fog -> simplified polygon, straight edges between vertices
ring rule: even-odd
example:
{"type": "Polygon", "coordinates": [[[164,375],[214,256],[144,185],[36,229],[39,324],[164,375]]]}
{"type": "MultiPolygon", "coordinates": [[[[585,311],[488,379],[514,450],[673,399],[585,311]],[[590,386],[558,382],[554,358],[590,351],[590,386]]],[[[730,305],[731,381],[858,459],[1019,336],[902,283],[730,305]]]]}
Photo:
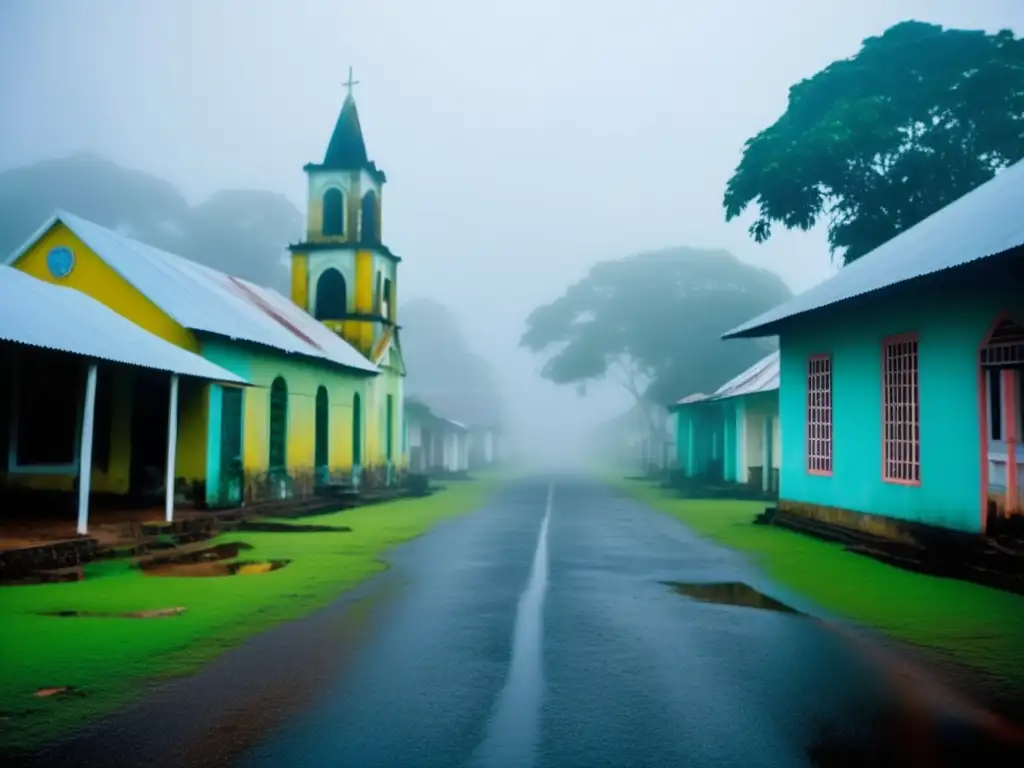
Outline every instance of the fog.
{"type": "Polygon", "coordinates": [[[400,256],[399,297],[433,297],[455,310],[471,344],[500,374],[510,426],[541,456],[567,456],[578,446],[588,427],[629,407],[629,397],[610,383],[590,388],[585,398],[540,380],[540,361],[517,347],[524,319],[533,307],[556,297],[596,261],[667,246],[725,248],[742,259],[774,268],[794,291],[804,290],[833,272],[823,231],[778,234],[758,247],[746,235],[750,217],[726,225],[720,202],[745,140],[775,120],[785,109],[788,87],[838,58],[855,53],[862,39],[906,18],[984,30],[1024,26],[1024,8],[1018,0],[904,0],[733,2],[565,0],[363,0],[263,0],[4,0],[0,5],[0,170],[85,150],[172,181],[194,202],[226,187],[281,191],[306,210],[304,163],[320,159],[340,108],[350,64],[359,83],[355,91],[369,154],[388,175],[383,208],[384,240],[400,256]]]}

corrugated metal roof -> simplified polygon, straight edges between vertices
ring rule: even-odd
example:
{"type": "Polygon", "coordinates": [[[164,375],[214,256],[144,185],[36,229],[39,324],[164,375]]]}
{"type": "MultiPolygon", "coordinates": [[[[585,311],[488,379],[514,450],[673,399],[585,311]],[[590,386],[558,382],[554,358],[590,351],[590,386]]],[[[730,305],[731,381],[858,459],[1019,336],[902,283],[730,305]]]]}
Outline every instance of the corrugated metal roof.
{"type": "Polygon", "coordinates": [[[765,327],[786,319],[903,282],[996,255],[1024,245],[1024,160],[1001,171],[992,179],[840,270],[836,275],[779,306],[727,332],[722,338],[769,335],[765,327]]]}
{"type": "Polygon", "coordinates": [[[752,366],[717,389],[708,399],[713,400],[718,400],[772,391],[779,389],[780,373],[780,356],[777,350],[756,363],[752,366]]]}
{"type": "Polygon", "coordinates": [[[27,345],[65,352],[91,358],[219,381],[245,384],[245,380],[195,354],[170,343],[148,332],[87,295],[76,290],[47,283],[8,266],[0,266],[0,339],[27,345]]]}
{"type": "Polygon", "coordinates": [[[379,370],[352,346],[278,293],[129,238],[69,213],[58,211],[25,245],[7,259],[11,265],[59,220],[114,270],[182,326],[190,329],[263,345],[286,353],[321,359],[353,369],[374,373],[379,370]]]}
{"type": "Polygon", "coordinates": [[[675,403],[677,405],[684,405],[702,401],[709,397],[704,393],[694,393],[682,398],[675,403]]]}

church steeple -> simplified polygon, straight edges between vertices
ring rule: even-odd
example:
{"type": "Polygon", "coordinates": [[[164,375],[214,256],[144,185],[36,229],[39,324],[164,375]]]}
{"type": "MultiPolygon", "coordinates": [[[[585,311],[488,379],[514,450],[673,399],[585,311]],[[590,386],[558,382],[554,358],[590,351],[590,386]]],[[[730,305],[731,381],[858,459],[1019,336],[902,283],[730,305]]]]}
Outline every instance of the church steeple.
{"type": "Polygon", "coordinates": [[[356,104],[353,95],[353,87],[359,83],[353,79],[351,66],[347,83],[347,94],[326,151],[321,168],[327,170],[353,170],[363,168],[369,161],[360,123],[356,104]]]}
{"type": "Polygon", "coordinates": [[[309,182],[306,236],[303,242],[292,246],[292,300],[371,358],[377,351],[388,347],[397,323],[396,299],[397,267],[400,260],[382,242],[381,212],[382,189],[387,177],[369,158],[352,89],[355,84],[350,67],[346,96],[322,161],[304,166],[309,182]]]}

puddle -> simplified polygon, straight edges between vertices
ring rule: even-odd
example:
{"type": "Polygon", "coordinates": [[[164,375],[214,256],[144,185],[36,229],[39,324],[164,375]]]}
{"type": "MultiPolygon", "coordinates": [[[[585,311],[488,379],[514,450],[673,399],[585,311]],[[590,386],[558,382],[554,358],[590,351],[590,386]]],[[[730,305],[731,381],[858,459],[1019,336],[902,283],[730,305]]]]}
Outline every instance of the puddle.
{"type": "Polygon", "coordinates": [[[186,607],[174,607],[172,608],[156,609],[144,611],[121,613],[68,610],[44,613],[40,615],[56,617],[112,618],[148,619],[153,618],[160,618],[180,615],[185,612],[186,607]]]}
{"type": "Polygon", "coordinates": [[[797,615],[802,615],[800,612],[783,603],[756,590],[744,583],[736,582],[701,583],[662,582],[678,593],[701,602],[713,603],[768,610],[797,615]]]}
{"type": "Polygon", "coordinates": [[[267,561],[216,562],[169,563],[143,568],[145,575],[157,577],[218,577],[240,575],[256,575],[278,570],[290,564],[291,560],[271,560],[267,561]]]}
{"type": "Polygon", "coordinates": [[[73,686],[58,686],[56,687],[47,687],[39,689],[31,695],[35,698],[49,698],[58,696],[75,695],[80,695],[80,691],[73,686]]]}
{"type": "Polygon", "coordinates": [[[280,533],[351,532],[351,528],[347,526],[336,526],[309,524],[294,524],[263,521],[256,522],[252,521],[245,521],[240,525],[239,529],[244,531],[280,533]]]}
{"type": "Polygon", "coordinates": [[[235,559],[241,552],[253,549],[252,545],[242,542],[231,542],[211,547],[164,551],[139,558],[138,567],[145,571],[171,566],[212,563],[235,559]]]}

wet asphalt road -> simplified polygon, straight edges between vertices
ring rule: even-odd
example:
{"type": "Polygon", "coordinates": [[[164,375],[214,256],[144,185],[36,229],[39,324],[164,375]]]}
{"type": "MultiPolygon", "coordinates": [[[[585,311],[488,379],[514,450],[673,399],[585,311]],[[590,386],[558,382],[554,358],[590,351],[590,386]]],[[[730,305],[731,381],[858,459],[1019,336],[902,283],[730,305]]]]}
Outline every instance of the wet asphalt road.
{"type": "MultiPolygon", "coordinates": [[[[482,510],[442,526],[388,555],[394,567],[321,611],[255,637],[189,678],[174,681],[25,763],[46,768],[210,768],[313,767],[404,768],[713,768],[982,765],[995,768],[997,762],[969,747],[966,758],[933,743],[934,719],[894,697],[892,672],[831,623],[792,613],[702,602],[679,595],[662,582],[743,582],[803,612],[815,610],[770,583],[740,555],[693,536],[682,524],[590,479],[540,477],[511,483],[482,510]],[[898,744],[930,744],[931,755],[914,748],[919,761],[877,752],[874,742],[880,735],[898,744]],[[824,741],[832,754],[808,749],[824,741]]],[[[920,678],[899,674],[903,690],[925,688],[920,678]]],[[[998,765],[1024,765],[1019,754],[998,765]]],[[[963,728],[951,731],[963,745],[963,728]]]]}
{"type": "Polygon", "coordinates": [[[809,766],[807,747],[825,727],[850,731],[861,725],[880,691],[874,671],[840,640],[805,617],[764,610],[699,602],[676,595],[662,581],[739,581],[763,588],[789,604],[800,602],[767,586],[738,556],[694,537],[681,524],[590,480],[537,479],[510,485],[484,510],[425,537],[399,552],[393,573],[405,585],[375,630],[373,641],[356,653],[346,671],[236,761],[236,766],[357,766],[597,768],[601,766],[809,766]]]}

